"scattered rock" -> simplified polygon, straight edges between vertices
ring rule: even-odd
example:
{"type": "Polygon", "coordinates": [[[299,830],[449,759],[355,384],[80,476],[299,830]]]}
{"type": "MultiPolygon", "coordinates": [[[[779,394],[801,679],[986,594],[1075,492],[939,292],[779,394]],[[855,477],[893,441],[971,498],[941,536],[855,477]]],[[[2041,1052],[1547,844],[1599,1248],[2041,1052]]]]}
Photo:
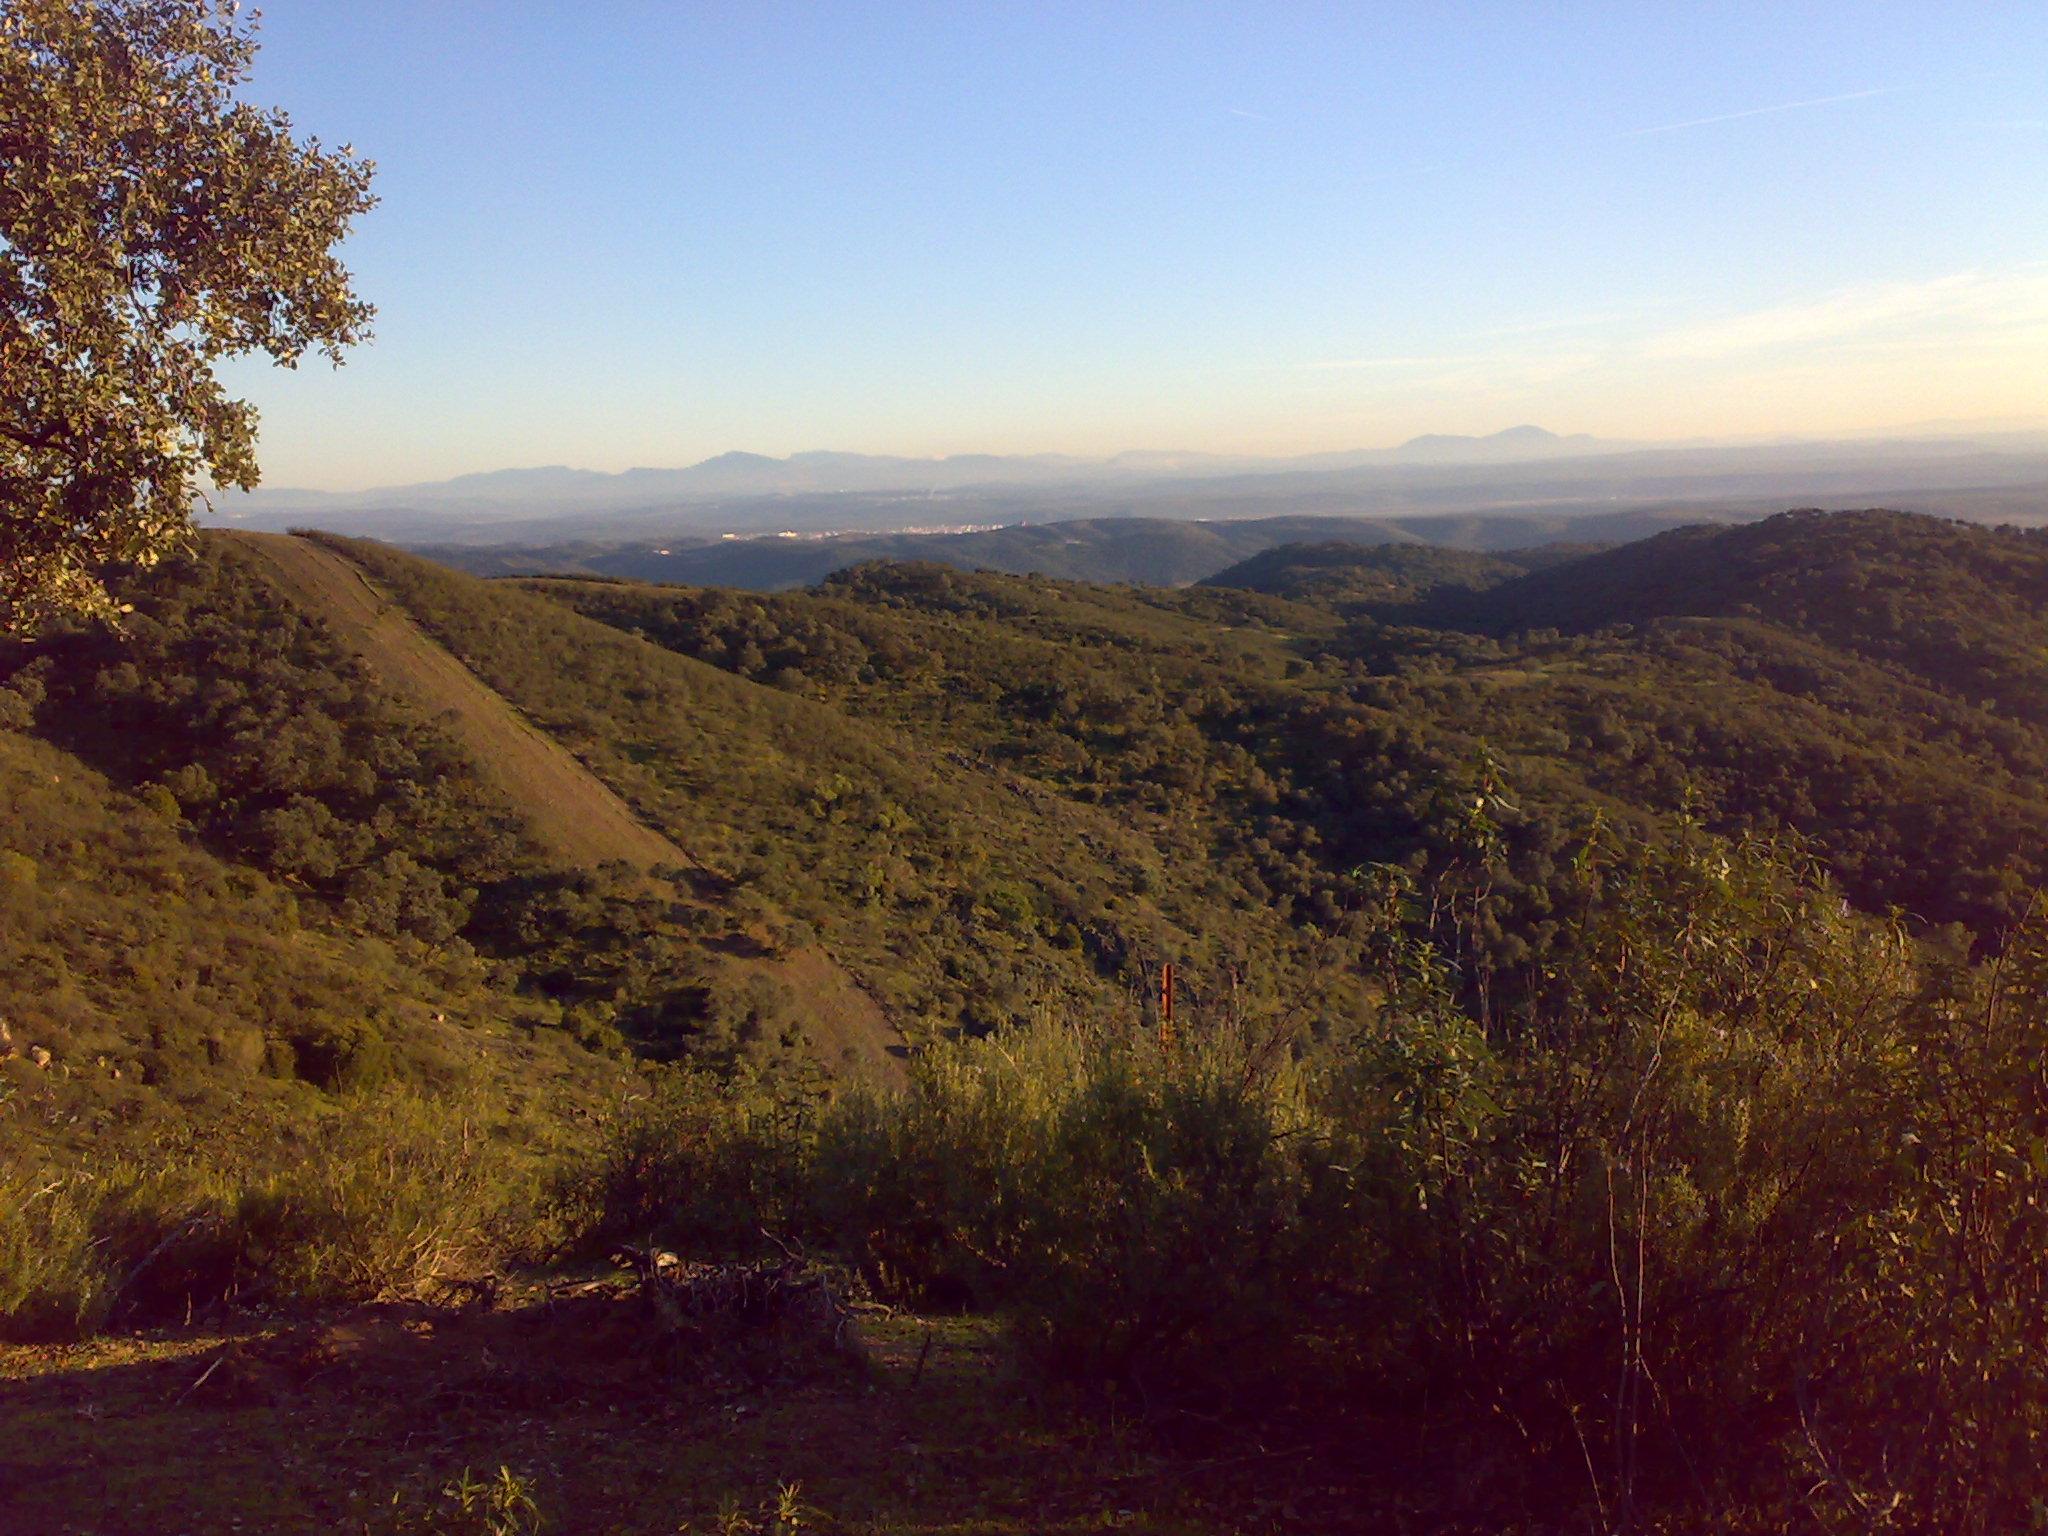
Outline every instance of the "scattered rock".
{"type": "Polygon", "coordinates": [[[52,1063],[53,1058],[51,1052],[40,1045],[30,1047],[28,1054],[29,1058],[37,1068],[47,1070],[52,1063]]]}
{"type": "Polygon", "coordinates": [[[708,1263],[688,1261],[665,1249],[624,1246],[613,1254],[613,1262],[637,1272],[641,1297],[650,1310],[657,1340],[672,1342],[703,1333],[707,1324],[721,1330],[748,1333],[771,1331],[863,1364],[867,1357],[855,1315],[839,1293],[842,1276],[790,1249],[783,1258],[749,1263],[708,1263]]]}

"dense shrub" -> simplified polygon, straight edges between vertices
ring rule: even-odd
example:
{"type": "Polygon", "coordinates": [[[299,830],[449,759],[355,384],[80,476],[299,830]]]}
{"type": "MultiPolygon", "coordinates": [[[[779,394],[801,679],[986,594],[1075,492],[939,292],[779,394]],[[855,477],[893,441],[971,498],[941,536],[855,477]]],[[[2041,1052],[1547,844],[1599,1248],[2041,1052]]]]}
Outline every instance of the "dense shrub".
{"type": "Polygon", "coordinates": [[[2016,1530],[2042,1495],[2048,1385],[2037,1346],[2048,1333],[2048,936],[2023,931],[1992,968],[1929,959],[1900,932],[1853,917],[1817,874],[1779,850],[1692,839],[1660,855],[1593,847],[1581,862],[1599,894],[1570,968],[1483,1023],[1470,1009],[1464,929],[1390,877],[1374,929],[1380,1005],[1356,1038],[1294,1057],[1248,1027],[1189,1030],[1171,1047],[1152,1036],[1055,1030],[959,1042],[927,1053],[909,1092],[755,1110],[684,1080],[618,1127],[604,1182],[585,1191],[598,1220],[697,1247],[761,1230],[834,1249],[886,1294],[1002,1310],[1040,1370],[1134,1385],[1152,1403],[1232,1400],[1241,1414],[1312,1402],[1367,1440],[1420,1426],[1465,1451],[1467,1492],[1623,1527],[1716,1511],[1716,1528],[2016,1530]]]}
{"type": "Polygon", "coordinates": [[[787,1200],[805,1107],[760,1083],[728,1082],[687,1066],[659,1070],[653,1090],[618,1114],[603,1145],[594,1156],[570,1166],[554,1198],[566,1226],[587,1251],[620,1241],[679,1240],[699,1252],[728,1252],[759,1243],[764,1225],[787,1225],[787,1200]]]}
{"type": "Polygon", "coordinates": [[[1252,1351],[1267,1353],[1304,1259],[1302,1211],[1329,1173],[1292,1064],[1266,1070],[1246,1037],[1225,1029],[1176,1049],[1061,1030],[971,1042],[936,1054],[900,1101],[861,1094],[820,1114],[809,1150],[808,1215],[823,1238],[859,1259],[879,1288],[929,1299],[979,1301],[1009,1311],[1031,1356],[1055,1374],[1172,1385],[1229,1380],[1246,1392],[1259,1385],[1252,1351]]]}

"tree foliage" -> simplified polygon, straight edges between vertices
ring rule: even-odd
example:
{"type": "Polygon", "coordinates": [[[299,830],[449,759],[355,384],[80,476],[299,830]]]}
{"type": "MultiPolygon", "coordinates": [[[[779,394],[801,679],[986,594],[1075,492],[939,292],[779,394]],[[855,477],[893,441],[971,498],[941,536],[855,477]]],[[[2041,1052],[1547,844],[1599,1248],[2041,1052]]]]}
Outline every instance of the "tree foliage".
{"type": "Polygon", "coordinates": [[[56,611],[110,611],[102,570],[110,562],[154,563],[185,535],[194,497],[209,486],[248,489],[257,482],[255,409],[229,396],[213,373],[221,360],[259,351],[288,366],[312,350],[334,359],[364,336],[371,315],[334,252],[355,217],[372,206],[369,161],[296,137],[287,114],[237,99],[256,52],[254,21],[218,0],[12,0],[0,13],[0,629],[32,627],[56,611]]]}

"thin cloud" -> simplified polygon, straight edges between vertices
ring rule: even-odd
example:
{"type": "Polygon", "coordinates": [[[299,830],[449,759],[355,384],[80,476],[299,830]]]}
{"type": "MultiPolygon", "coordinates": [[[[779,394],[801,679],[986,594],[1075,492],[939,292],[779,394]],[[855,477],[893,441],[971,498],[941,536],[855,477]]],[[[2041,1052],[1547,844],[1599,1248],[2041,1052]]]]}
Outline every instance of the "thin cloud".
{"type": "Polygon", "coordinates": [[[1304,376],[1347,377],[1361,391],[1508,393],[1594,376],[1637,377],[1679,370],[1689,377],[1780,368],[1789,358],[1822,373],[1847,367],[1920,366],[1917,359],[2048,359],[2048,263],[2032,263],[1999,271],[1965,271],[1920,281],[1862,285],[1791,303],[1728,313],[1677,326],[1645,327],[1622,315],[1588,315],[1582,323],[1536,324],[1517,337],[1510,328],[1475,334],[1467,340],[1495,342],[1429,354],[1393,352],[1306,359],[1288,365],[1304,376]]]}
{"type": "Polygon", "coordinates": [[[1264,123],[1272,122],[1271,118],[1258,112],[1234,107],[1228,107],[1224,109],[1231,115],[1241,118],[1264,123]]]}
{"type": "Polygon", "coordinates": [[[1777,104],[1728,113],[1628,130],[1617,136],[1623,139],[1665,134],[1764,116],[1793,112],[1894,94],[1896,87],[1871,89],[1777,104]]]}
{"type": "Polygon", "coordinates": [[[2011,334],[2048,318],[2048,265],[2034,264],[2000,273],[1964,272],[1918,282],[1879,284],[1841,290],[1813,301],[1770,307],[1676,329],[1650,339],[1644,350],[1646,356],[1668,359],[1706,360],[1793,346],[1806,347],[1882,338],[1895,343],[1919,336],[1951,337],[1980,332],[2011,334]]]}

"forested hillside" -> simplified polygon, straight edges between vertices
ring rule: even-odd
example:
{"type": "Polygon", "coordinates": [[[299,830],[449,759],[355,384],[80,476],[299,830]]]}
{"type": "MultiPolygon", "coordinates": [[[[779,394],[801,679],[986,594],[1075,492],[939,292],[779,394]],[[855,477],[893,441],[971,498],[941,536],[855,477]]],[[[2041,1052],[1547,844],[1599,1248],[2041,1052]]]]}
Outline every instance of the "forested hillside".
{"type": "MultiPolygon", "coordinates": [[[[517,785],[464,748],[459,722],[424,715],[368,668],[343,634],[306,611],[257,549],[217,536],[198,555],[139,580],[123,632],[76,628],[5,653],[11,751],[44,753],[64,780],[99,784],[90,815],[271,899],[307,944],[371,947],[357,973],[430,998],[449,985],[475,993],[469,1014],[607,1054],[722,1062],[815,1058],[834,1069],[833,1033],[813,1028],[830,955],[915,1039],[1125,1008],[1164,957],[1183,964],[1189,988],[1222,987],[1269,1002],[1315,983],[1331,992],[1317,1019],[1338,1018],[1356,988],[1257,882],[1246,859],[1222,865],[1207,825],[1167,815],[1160,795],[1138,808],[1067,796],[940,731],[922,738],[662,651],[512,588],[494,588],[369,546],[351,549],[380,588],[688,855],[654,871],[568,861],[535,830],[535,812],[577,809],[519,802],[517,785]]],[[[353,1004],[354,989],[286,1005],[232,966],[171,975],[141,971],[123,946],[73,938],[57,983],[9,1005],[15,1033],[70,1064],[85,1055],[138,1090],[230,1069],[336,1088],[435,1079],[421,1058],[446,1005],[353,1004]],[[99,997],[91,1029],[66,997],[99,997]],[[207,1045],[207,1033],[230,1026],[245,1045],[207,1045]]],[[[59,836],[64,816],[54,830],[22,814],[0,831],[29,881],[91,897],[114,877],[94,863],[112,840],[59,836]]],[[[16,964],[56,966],[41,922],[2,931],[16,964]]],[[[183,904],[156,904],[158,923],[193,921],[183,904]]],[[[207,942],[271,922],[261,908],[207,942]]]]}
{"type": "MultiPolygon", "coordinates": [[[[1068,800],[1137,804],[1200,826],[1212,855],[1250,858],[1259,887],[1329,921],[1360,863],[1427,858],[1444,837],[1443,796],[1497,769],[1514,789],[1505,818],[1534,913],[1559,899],[1552,853],[1595,814],[1651,828],[1684,811],[1723,831],[1785,827],[1812,837],[1852,893],[1873,911],[1898,906],[1925,924],[1963,923],[1984,939],[2013,918],[2042,868],[2043,803],[2032,787],[2048,759],[2048,709],[2031,694],[2043,649],[2038,537],[1882,512],[1828,517],[1796,513],[1745,528],[1689,530],[1612,551],[1486,556],[1406,546],[1280,548],[1198,589],[1100,588],[924,567],[871,566],[840,574],[810,593],[774,597],[585,582],[535,583],[531,589],[727,670],[1010,764],[1068,800]]],[[[1539,924],[1506,946],[1513,953],[1548,931],[1539,924]]]]}
{"type": "MultiPolygon", "coordinates": [[[[1176,803],[1163,786],[1202,764],[1176,762],[1174,726],[1151,701],[1119,684],[1103,702],[1101,728],[1120,744],[1118,773],[1150,788],[1127,794],[1111,784],[1073,794],[1026,768],[1023,726],[1015,749],[981,751],[983,738],[943,728],[945,718],[974,710],[974,701],[931,673],[933,658],[878,633],[879,653],[798,656],[764,630],[774,661],[735,635],[716,666],[598,622],[534,591],[478,582],[374,545],[342,546],[444,643],[542,727],[568,743],[646,819],[692,850],[730,893],[756,892],[811,925],[917,1036],[989,1029],[1071,1011],[1123,1010],[1165,958],[1182,963],[1190,980],[1268,999],[1288,995],[1323,967],[1321,940],[1301,932],[1287,904],[1269,901],[1249,854],[1218,845],[1209,809],[1176,803]],[[859,708],[829,680],[889,672],[918,686],[923,712],[859,708]]],[[[1206,635],[1209,626],[1113,604],[1074,640],[1125,645],[1142,655],[1146,632],[1164,622],[1175,635],[1206,635]]],[[[1218,661],[1283,674],[1284,656],[1219,636],[1218,661]]],[[[1093,599],[1045,584],[1060,621],[1086,624],[1093,599]]],[[[999,648],[977,660],[977,689],[1000,688],[1007,657],[999,648]]],[[[1352,985],[1333,971],[1327,1016],[1338,1017],[1352,985]]],[[[821,627],[820,647],[841,644],[821,627]]]]}
{"type": "MultiPolygon", "coordinates": [[[[1504,852],[1487,951],[1493,987],[1522,986],[1569,937],[1579,890],[1567,850],[1599,820],[1657,839],[1689,818],[1716,832],[1790,830],[1808,838],[1858,904],[1991,946],[2048,868],[2047,563],[2039,537],[1877,512],[1684,531],[1613,550],[1481,555],[1412,546],[1286,546],[1195,589],[1105,587],[914,565],[862,565],[804,593],[768,595],[580,580],[487,584],[368,543],[332,546],[405,624],[418,624],[680,854],[672,869],[582,868],[546,847],[515,785],[387,684],[249,548],[224,538],[140,581],[122,633],[78,627],[4,655],[10,763],[49,763],[64,804],[24,796],[5,830],[18,920],[0,938],[50,983],[11,1005],[13,1027],[152,1083],[239,1069],[325,1084],[422,1075],[445,1003],[283,1004],[226,961],[163,977],[51,920],[48,892],[86,893],[115,880],[109,850],[127,847],[163,880],[188,866],[242,905],[207,938],[303,931],[300,948],[371,946],[350,988],[469,989],[493,1021],[555,1026],[598,1053],[760,1060],[802,1045],[807,985],[835,958],[915,1042],[1059,1017],[1145,1013],[1160,964],[1174,962],[1190,995],[1292,1016],[1309,1036],[1346,1028],[1360,998],[1347,932],[1373,865],[1448,869],[1475,813],[1498,825],[1504,852]],[[120,832],[61,836],[71,820],[120,832]]],[[[157,923],[185,923],[191,903],[154,904],[157,923]]]]}
{"type": "Polygon", "coordinates": [[[1618,1496],[1664,1511],[1740,1510],[1744,1529],[1844,1528],[1886,1497],[1930,1528],[2009,1529],[2041,1395],[2024,1344],[2038,1305],[2044,939],[2023,920],[2048,869],[2048,566],[2040,536],[1868,511],[1675,533],[1634,545],[1473,554],[1403,545],[1280,547],[1197,587],[1115,586],[878,561],[782,595],[583,578],[484,581],[366,541],[208,536],[191,556],[121,578],[134,608],[118,629],[79,622],[0,651],[0,972],[10,979],[0,1040],[0,1327],[21,1338],[170,1321],[212,1308],[481,1295],[514,1265],[590,1260],[657,1237],[724,1275],[819,1273],[887,1305],[1003,1319],[1015,1370],[1131,1403],[1168,1458],[1247,1432],[1295,1435],[1331,1474],[1330,1505],[1374,1495],[1480,1530],[1536,1507],[1551,1530],[1618,1496]],[[846,1047],[850,1008],[902,1042],[884,1070],[846,1047]],[[1354,1423],[1401,1454],[1354,1456],[1354,1423]]]}
{"type": "Polygon", "coordinates": [[[1480,592],[1526,574],[1580,558],[1601,546],[1554,543],[1535,549],[1484,553],[1438,546],[1392,543],[1373,547],[1335,540],[1320,544],[1280,544],[1205,578],[1202,585],[1394,608],[1413,606],[1428,595],[1451,591],[1480,592]]]}

